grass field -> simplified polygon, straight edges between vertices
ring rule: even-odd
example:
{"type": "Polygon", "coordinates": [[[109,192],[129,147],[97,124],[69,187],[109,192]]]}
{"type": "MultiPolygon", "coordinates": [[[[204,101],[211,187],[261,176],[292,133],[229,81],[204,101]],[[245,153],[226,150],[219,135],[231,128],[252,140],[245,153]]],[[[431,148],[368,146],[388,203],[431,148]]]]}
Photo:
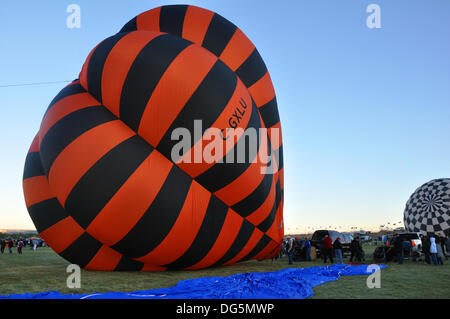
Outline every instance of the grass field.
{"type": "MultiPolygon", "coordinates": [[[[49,291],[58,291],[62,293],[85,293],[119,291],[131,291],[153,289],[174,286],[180,280],[212,276],[226,276],[239,273],[250,272],[263,272],[280,270],[285,268],[319,266],[324,265],[322,260],[310,262],[297,262],[290,266],[285,258],[275,261],[268,260],[262,261],[250,261],[228,266],[195,271],[139,272],[109,272],[81,271],[81,289],[69,289],[66,285],[67,274],[66,269],[69,263],[57,255],[49,248],[40,248],[35,252],[26,247],[21,255],[17,255],[15,248],[13,254],[4,253],[0,258],[0,295],[29,292],[34,293],[49,291]]],[[[369,289],[366,285],[367,276],[347,276],[333,282],[329,282],[314,288],[314,298],[450,298],[450,261],[445,261],[446,265],[437,267],[407,260],[403,265],[389,263],[388,268],[381,270],[381,289],[369,289]]],[[[371,263],[371,253],[374,247],[366,246],[366,263],[371,263]]]]}

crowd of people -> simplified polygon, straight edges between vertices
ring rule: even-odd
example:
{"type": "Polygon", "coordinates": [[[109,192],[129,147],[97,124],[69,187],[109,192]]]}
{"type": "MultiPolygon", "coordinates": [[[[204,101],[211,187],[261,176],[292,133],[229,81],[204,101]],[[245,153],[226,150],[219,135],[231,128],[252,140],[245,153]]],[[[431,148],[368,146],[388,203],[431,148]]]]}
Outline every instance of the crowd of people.
{"type": "Polygon", "coordinates": [[[421,235],[422,246],[422,250],[424,255],[425,263],[430,264],[432,263],[436,266],[444,264],[443,259],[444,257],[447,261],[450,254],[450,237],[442,236],[438,234],[435,237],[431,236],[425,236],[421,235]]]}
{"type": "MultiPolygon", "coordinates": [[[[302,238],[295,237],[287,237],[282,243],[281,251],[277,258],[287,255],[289,264],[293,264],[294,261],[311,261],[311,251],[312,245],[310,239],[306,237],[302,238]]],[[[344,249],[343,245],[339,237],[334,240],[327,234],[317,249],[323,259],[325,264],[328,260],[333,264],[335,259],[337,263],[343,264],[344,249]]],[[[349,247],[351,253],[350,258],[351,263],[353,260],[361,262],[364,258],[364,252],[359,238],[354,238],[349,247]]]]}
{"type": "MultiPolygon", "coordinates": [[[[415,251],[420,259],[423,254],[424,258],[424,264],[443,265],[450,255],[450,238],[439,234],[432,236],[427,236],[421,235],[420,237],[422,244],[421,250],[415,251]]],[[[311,241],[309,238],[287,237],[282,243],[281,251],[277,258],[287,255],[289,264],[293,264],[294,261],[311,261],[311,241]]],[[[334,240],[327,234],[322,241],[316,247],[316,251],[326,264],[328,260],[333,264],[334,262],[343,264],[344,248],[340,237],[334,240]]],[[[405,252],[408,244],[411,249],[411,242],[406,241],[399,236],[395,236],[386,241],[386,249],[399,264],[403,264],[405,252]]],[[[350,253],[349,263],[365,261],[365,254],[360,239],[356,236],[346,248],[350,253]]]]}
{"type": "Polygon", "coordinates": [[[10,254],[14,253],[13,252],[13,248],[16,247],[17,251],[18,254],[22,254],[23,250],[24,247],[29,246],[32,250],[36,251],[38,247],[45,246],[45,242],[41,240],[36,238],[32,238],[24,239],[23,238],[15,239],[10,238],[2,239],[0,237],[0,253],[3,254],[6,252],[10,254]]]}

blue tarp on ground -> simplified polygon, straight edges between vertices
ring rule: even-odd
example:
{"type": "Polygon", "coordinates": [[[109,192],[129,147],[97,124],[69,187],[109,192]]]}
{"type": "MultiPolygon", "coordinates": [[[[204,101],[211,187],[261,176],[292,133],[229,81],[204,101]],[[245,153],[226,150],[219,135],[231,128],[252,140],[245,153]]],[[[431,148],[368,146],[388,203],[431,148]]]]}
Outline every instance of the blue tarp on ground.
{"type": "MultiPolygon", "coordinates": [[[[377,270],[367,265],[337,265],[302,268],[290,268],[274,272],[256,273],[245,273],[233,275],[226,277],[211,277],[192,279],[181,281],[174,287],[132,292],[117,292],[82,294],[63,294],[54,291],[35,294],[30,293],[9,295],[0,297],[10,299],[303,299],[313,296],[313,287],[331,281],[337,280],[340,276],[359,275],[368,275],[377,270]]],[[[380,264],[380,270],[388,266],[380,264]]]]}

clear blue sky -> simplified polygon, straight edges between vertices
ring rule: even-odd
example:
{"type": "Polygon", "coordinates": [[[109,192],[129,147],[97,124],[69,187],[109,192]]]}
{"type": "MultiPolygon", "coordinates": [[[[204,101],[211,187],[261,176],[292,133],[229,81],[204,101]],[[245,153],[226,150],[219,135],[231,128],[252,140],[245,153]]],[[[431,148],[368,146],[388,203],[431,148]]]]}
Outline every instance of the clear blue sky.
{"type": "MultiPolygon", "coordinates": [[[[450,1],[377,0],[285,0],[281,1],[251,0],[203,1],[184,2],[215,11],[239,26],[256,45],[268,67],[276,90],[283,130],[285,161],[285,223],[287,231],[303,230],[307,227],[330,226],[373,228],[388,222],[394,223],[402,220],[404,206],[410,194],[419,186],[431,179],[450,176],[450,18],[450,1]],[[373,2],[381,7],[381,29],[369,29],[366,25],[366,7],[373,2]]],[[[2,32],[2,44],[0,52],[0,85],[76,79],[88,52],[99,42],[118,31],[127,21],[141,12],[163,4],[177,3],[170,1],[29,1],[22,3],[10,0],[3,0],[0,9],[0,25],[2,32]],[[68,29],[66,8],[71,2],[81,6],[81,29],[68,29]]],[[[34,228],[24,204],[21,182],[24,161],[30,142],[37,131],[43,114],[49,102],[65,84],[0,88],[0,101],[2,120],[0,139],[1,158],[0,203],[0,228],[34,228]]]]}

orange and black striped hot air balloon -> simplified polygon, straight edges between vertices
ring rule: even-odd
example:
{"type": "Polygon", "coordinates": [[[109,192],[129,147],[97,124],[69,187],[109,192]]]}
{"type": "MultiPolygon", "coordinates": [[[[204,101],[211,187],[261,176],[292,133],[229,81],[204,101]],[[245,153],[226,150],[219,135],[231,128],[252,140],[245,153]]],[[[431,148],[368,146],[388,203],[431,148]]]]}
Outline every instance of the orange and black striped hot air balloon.
{"type": "Polygon", "coordinates": [[[253,44],[235,25],[214,12],[188,5],[170,5],[156,8],[140,14],[125,25],[120,32],[98,44],[88,56],[77,79],[60,91],[49,105],[26,158],[23,185],[28,211],[39,233],[52,249],[70,262],[91,270],[138,270],[193,269],[230,264],[245,260],[270,258],[278,253],[283,234],[283,168],[280,124],[274,88],[264,62],[253,44]],[[211,128],[217,128],[221,134],[222,146],[215,148],[213,161],[196,157],[196,150],[204,155],[209,145],[206,136],[211,128]],[[177,149],[181,139],[174,139],[174,132],[178,129],[187,134],[190,147],[177,149]],[[258,138],[251,142],[251,128],[258,138]],[[228,160],[237,158],[243,152],[245,160],[228,160]],[[235,129],[233,137],[227,134],[230,128],[235,129]],[[196,123],[202,123],[199,131],[196,123]]]}

